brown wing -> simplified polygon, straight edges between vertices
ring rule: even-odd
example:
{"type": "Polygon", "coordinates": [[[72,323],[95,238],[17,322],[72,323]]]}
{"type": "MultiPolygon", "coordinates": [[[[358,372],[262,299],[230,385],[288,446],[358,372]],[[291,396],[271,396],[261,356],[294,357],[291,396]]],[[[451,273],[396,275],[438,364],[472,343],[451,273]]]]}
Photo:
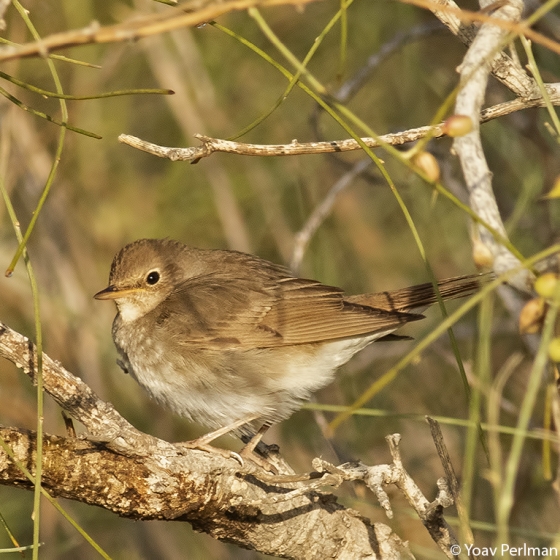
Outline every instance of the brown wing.
{"type": "Polygon", "coordinates": [[[407,322],[423,318],[419,315],[378,309],[345,300],[340,289],[324,285],[318,282],[290,277],[266,276],[260,271],[251,276],[223,277],[214,274],[189,279],[162,304],[158,307],[156,323],[166,323],[166,331],[177,340],[200,347],[221,347],[268,348],[326,341],[376,333],[388,333],[407,322]]]}
{"type": "MultiPolygon", "coordinates": [[[[416,309],[422,309],[438,301],[431,282],[414,286],[396,290],[377,293],[345,296],[346,301],[374,307],[388,311],[409,312],[416,309]]],[[[480,274],[453,277],[438,281],[438,286],[442,299],[447,300],[466,296],[475,293],[485,281],[489,280],[489,275],[480,274]]]]}
{"type": "Polygon", "coordinates": [[[422,319],[420,315],[389,311],[347,301],[342,290],[308,280],[293,278],[286,278],[279,283],[282,295],[265,315],[259,324],[257,329],[267,329],[279,334],[283,344],[290,345],[326,341],[394,330],[407,322],[422,319]]]}

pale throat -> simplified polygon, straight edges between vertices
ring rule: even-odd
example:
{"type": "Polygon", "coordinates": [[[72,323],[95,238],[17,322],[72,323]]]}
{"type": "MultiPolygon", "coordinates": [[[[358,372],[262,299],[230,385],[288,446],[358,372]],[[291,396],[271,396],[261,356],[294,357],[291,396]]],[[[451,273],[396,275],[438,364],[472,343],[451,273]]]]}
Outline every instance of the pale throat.
{"type": "Polygon", "coordinates": [[[156,307],[160,303],[159,298],[147,297],[147,294],[139,294],[115,300],[122,320],[125,324],[136,320],[142,317],[156,307]]]}
{"type": "Polygon", "coordinates": [[[144,309],[135,302],[124,300],[117,301],[117,307],[122,321],[126,323],[131,322],[143,316],[145,313],[144,309]]]}

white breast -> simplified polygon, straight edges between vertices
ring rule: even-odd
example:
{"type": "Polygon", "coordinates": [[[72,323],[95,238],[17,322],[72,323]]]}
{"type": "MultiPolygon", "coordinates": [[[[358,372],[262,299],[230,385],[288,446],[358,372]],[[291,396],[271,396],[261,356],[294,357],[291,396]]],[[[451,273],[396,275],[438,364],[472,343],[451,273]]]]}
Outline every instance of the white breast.
{"type": "Polygon", "coordinates": [[[287,354],[286,348],[218,351],[211,352],[202,350],[170,356],[165,354],[160,347],[149,348],[147,341],[135,339],[135,343],[142,345],[148,358],[142,361],[130,360],[130,355],[138,355],[135,351],[123,356],[129,372],[153,398],[176,413],[211,428],[219,428],[251,415],[259,415],[263,422],[273,423],[288,417],[310,398],[311,394],[332,381],[335,371],[356,353],[373,341],[392,331],[388,330],[368,337],[347,339],[309,346],[293,346],[287,354]],[[213,363],[214,371],[208,365],[213,363]]]}

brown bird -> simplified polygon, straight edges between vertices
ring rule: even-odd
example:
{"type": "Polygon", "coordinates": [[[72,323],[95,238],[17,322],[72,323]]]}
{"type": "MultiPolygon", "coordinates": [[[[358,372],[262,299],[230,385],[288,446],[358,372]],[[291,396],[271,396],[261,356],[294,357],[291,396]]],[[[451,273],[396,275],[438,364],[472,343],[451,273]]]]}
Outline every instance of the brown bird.
{"type": "MultiPolygon", "coordinates": [[[[195,448],[216,450],[208,444],[218,436],[230,432],[252,439],[240,454],[250,456],[267,427],[288,417],[310,398],[311,394],[332,381],[336,370],[357,352],[376,340],[398,338],[390,333],[406,323],[424,318],[416,312],[437,301],[432,283],[386,292],[348,296],[340,289],[312,280],[295,277],[288,269],[251,255],[233,251],[196,249],[170,239],[142,239],[125,246],[114,258],[110,271],[109,286],[95,295],[96,300],[113,299],[118,309],[112,330],[121,368],[132,375],[153,398],[178,414],[216,430],[185,445],[195,448]]],[[[438,281],[442,299],[461,297],[475,292],[480,284],[479,276],[463,276],[438,281]]]]}

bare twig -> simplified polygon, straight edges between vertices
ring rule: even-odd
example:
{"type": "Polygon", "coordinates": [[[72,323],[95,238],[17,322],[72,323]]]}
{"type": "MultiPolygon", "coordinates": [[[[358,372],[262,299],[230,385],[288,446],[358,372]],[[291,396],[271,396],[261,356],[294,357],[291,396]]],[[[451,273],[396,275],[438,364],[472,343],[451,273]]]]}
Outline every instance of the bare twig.
{"type": "Polygon", "coordinates": [[[446,475],[447,480],[450,485],[451,493],[454,501],[457,502],[460,498],[460,490],[458,481],[446,446],[443,437],[439,423],[428,415],[426,418],[428,422],[436,448],[446,475]]]}
{"type": "Polygon", "coordinates": [[[430,427],[433,440],[446,475],[446,480],[449,487],[451,498],[456,505],[459,517],[462,521],[462,528],[464,532],[464,536],[468,544],[474,544],[474,538],[468,520],[468,513],[465,508],[461,497],[459,484],[446,446],[443,437],[439,423],[428,415],[426,418],[430,427]]]}
{"type": "Polygon", "coordinates": [[[131,41],[185,27],[191,27],[203,24],[229,12],[244,10],[254,6],[301,5],[318,0],[224,0],[220,1],[198,0],[190,0],[172,8],[156,14],[132,18],[122,23],[109,26],[101,27],[97,21],[84,28],[51,35],[40,41],[17,46],[8,46],[0,49],[0,61],[4,61],[31,56],[45,56],[53,51],[74,46],[96,43],[110,43],[131,41]]]}
{"type": "Polygon", "coordinates": [[[400,434],[394,434],[386,437],[394,463],[390,465],[367,466],[359,462],[348,463],[336,467],[325,461],[318,459],[313,460],[313,467],[320,472],[327,472],[337,480],[362,480],[377,497],[389,518],[393,516],[387,493],[384,487],[390,484],[396,485],[417,513],[433,539],[449,559],[456,558],[451,551],[452,546],[457,546],[458,542],[451,529],[443,518],[443,508],[450,506],[453,502],[444,479],[438,480],[438,495],[432,503],[428,501],[403,466],[399,450],[400,434]]]}
{"type": "MultiPolygon", "coordinates": [[[[161,146],[127,134],[122,134],[117,138],[120,142],[159,157],[169,159],[173,161],[189,161],[193,163],[216,152],[230,153],[249,156],[286,156],[354,151],[361,149],[358,143],[352,139],[326,141],[322,142],[301,142],[294,140],[288,144],[264,145],[243,143],[214,138],[199,134],[193,135],[204,144],[200,146],[183,148],[161,146]]],[[[414,128],[401,132],[382,135],[377,138],[361,138],[369,148],[380,148],[383,143],[396,146],[414,142],[429,135],[435,139],[444,136],[441,125],[414,128]]],[[[545,106],[544,100],[540,97],[531,99],[517,99],[492,106],[480,112],[480,123],[484,123],[489,121],[524,109],[545,106]]],[[[554,105],[560,105],[560,84],[549,84],[547,88],[551,100],[554,105]]]]}
{"type": "Polygon", "coordinates": [[[317,230],[331,211],[339,194],[352,183],[356,176],[360,174],[372,163],[370,159],[366,158],[359,161],[333,185],[327,194],[311,213],[304,225],[296,235],[290,263],[291,270],[297,273],[301,264],[305,251],[311,239],[317,230]]]}

